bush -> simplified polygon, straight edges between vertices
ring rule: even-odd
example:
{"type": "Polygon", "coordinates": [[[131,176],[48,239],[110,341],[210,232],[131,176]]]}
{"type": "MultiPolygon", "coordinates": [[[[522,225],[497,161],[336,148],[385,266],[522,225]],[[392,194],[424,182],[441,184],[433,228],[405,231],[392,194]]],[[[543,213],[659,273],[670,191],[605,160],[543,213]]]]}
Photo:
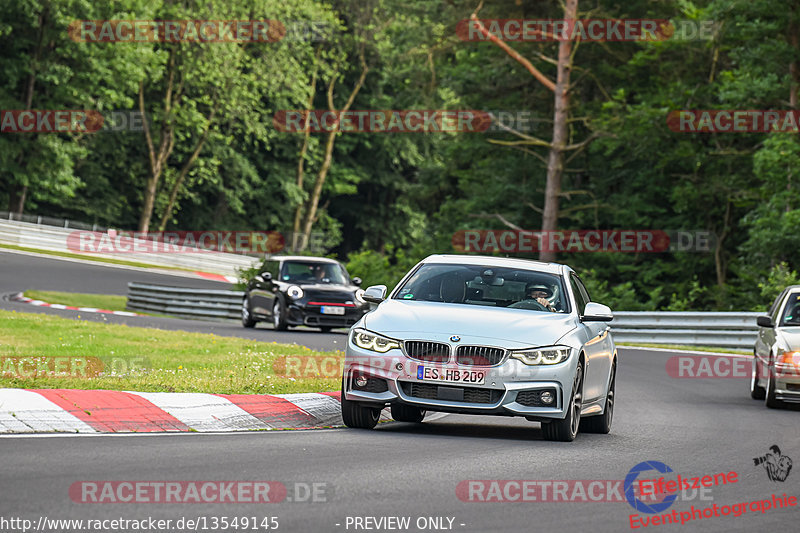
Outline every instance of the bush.
{"type": "Polygon", "coordinates": [[[754,310],[762,310],[770,305],[783,289],[791,285],[800,284],[800,277],[797,272],[793,271],[786,262],[782,262],[772,267],[766,280],[758,283],[762,299],[754,310]]]}
{"type": "Polygon", "coordinates": [[[402,249],[396,251],[387,246],[387,254],[381,254],[373,250],[364,250],[349,254],[346,263],[347,269],[351,276],[362,278],[362,287],[367,287],[373,285],[386,285],[390,290],[396,286],[409,269],[424,257],[407,256],[402,249]]]}

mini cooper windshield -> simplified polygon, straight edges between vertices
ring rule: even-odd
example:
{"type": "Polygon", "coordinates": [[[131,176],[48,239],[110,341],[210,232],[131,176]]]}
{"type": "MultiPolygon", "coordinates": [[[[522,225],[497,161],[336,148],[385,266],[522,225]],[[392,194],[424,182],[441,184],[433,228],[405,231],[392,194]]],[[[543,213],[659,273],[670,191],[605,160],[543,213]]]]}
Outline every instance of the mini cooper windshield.
{"type": "Polygon", "coordinates": [[[560,276],[552,274],[524,269],[501,267],[488,267],[479,265],[423,264],[394,294],[393,299],[451,303],[496,307],[516,308],[533,311],[566,313],[570,311],[569,302],[560,276]]]}
{"type": "Polygon", "coordinates": [[[284,263],[281,278],[283,281],[299,283],[312,283],[344,285],[348,284],[347,276],[339,265],[335,263],[328,263],[308,261],[288,261],[284,263]]]}

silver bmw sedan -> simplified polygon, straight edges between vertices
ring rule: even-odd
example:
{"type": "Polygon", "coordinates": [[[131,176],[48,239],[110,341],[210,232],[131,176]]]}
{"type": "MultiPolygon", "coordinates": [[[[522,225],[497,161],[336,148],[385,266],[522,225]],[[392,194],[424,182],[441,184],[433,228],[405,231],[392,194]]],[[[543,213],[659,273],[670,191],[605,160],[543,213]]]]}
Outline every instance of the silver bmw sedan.
{"type": "Polygon", "coordinates": [[[421,423],[428,411],[484,415],[521,416],[541,424],[545,439],[571,442],[579,432],[609,433],[613,415],[617,352],[607,324],[614,317],[608,307],[591,301],[587,290],[575,272],[566,265],[496,257],[457,255],[432,255],[414,266],[388,296],[386,286],[369,286],[363,298],[378,305],[350,329],[343,374],[342,413],[345,425],[355,428],[374,428],[384,407],[389,404],[394,420],[421,423]]]}
{"type": "Polygon", "coordinates": [[[759,329],[755,344],[750,385],[751,398],[764,400],[768,408],[783,408],[787,402],[800,403],[800,284],[788,287],[776,298],[766,316],[756,318],[759,329]]]}

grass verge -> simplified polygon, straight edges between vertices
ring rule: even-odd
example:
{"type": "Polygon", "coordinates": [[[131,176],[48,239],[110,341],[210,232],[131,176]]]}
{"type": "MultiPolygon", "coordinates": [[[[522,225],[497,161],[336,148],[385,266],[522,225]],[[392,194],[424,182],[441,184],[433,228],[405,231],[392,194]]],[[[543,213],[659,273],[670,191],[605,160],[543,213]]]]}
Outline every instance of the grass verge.
{"type": "Polygon", "coordinates": [[[630,347],[640,347],[657,348],[681,351],[695,351],[738,354],[743,354],[748,355],[752,354],[752,350],[741,350],[729,348],[723,348],[703,346],[674,345],[662,344],[639,343],[616,343],[617,346],[630,347]]]}
{"type": "Polygon", "coordinates": [[[79,293],[73,293],[54,291],[48,291],[30,290],[24,292],[24,296],[33,299],[42,301],[53,304],[59,304],[78,307],[88,307],[106,310],[117,311],[126,311],[127,296],[79,293]]]}
{"type": "Polygon", "coordinates": [[[339,351],[320,352],[296,345],[284,345],[216,335],[133,327],[66,319],[49,315],[22,313],[0,310],[0,387],[19,388],[64,388],[129,390],[159,392],[184,392],[270,394],[339,390],[344,353],[339,351]]]}
{"type": "Polygon", "coordinates": [[[97,262],[144,268],[148,268],[183,271],[193,272],[193,270],[179,267],[159,265],[118,259],[93,256],[82,254],[42,249],[21,246],[4,243],[0,243],[0,249],[4,248],[14,250],[75,259],[97,262]]]}

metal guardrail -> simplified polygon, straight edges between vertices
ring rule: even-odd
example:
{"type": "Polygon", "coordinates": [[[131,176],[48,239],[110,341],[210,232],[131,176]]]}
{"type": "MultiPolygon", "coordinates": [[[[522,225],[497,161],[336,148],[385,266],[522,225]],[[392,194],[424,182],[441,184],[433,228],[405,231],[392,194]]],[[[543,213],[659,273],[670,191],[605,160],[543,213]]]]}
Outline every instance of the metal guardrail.
{"type": "Polygon", "coordinates": [[[127,304],[126,309],[133,311],[147,311],[191,318],[239,318],[241,314],[241,307],[245,292],[237,291],[196,289],[145,284],[130,282],[128,286],[127,304]]]}
{"type": "MultiPolygon", "coordinates": [[[[747,312],[615,312],[610,328],[616,342],[679,345],[686,345],[751,349],[756,339],[757,331],[756,318],[761,313],[747,312]]],[[[194,318],[239,318],[244,292],[234,291],[195,289],[144,284],[132,282],[128,284],[128,310],[150,311],[194,318]]]]}
{"type": "Polygon", "coordinates": [[[614,312],[614,319],[611,323],[611,331],[617,343],[639,343],[685,345],[734,348],[748,350],[753,348],[757,335],[756,317],[764,313],[750,312],[614,312]]]}
{"type": "MultiPolygon", "coordinates": [[[[185,253],[86,253],[81,255],[96,257],[107,257],[162,266],[176,267],[233,276],[237,276],[237,269],[246,269],[258,262],[259,258],[236,254],[204,250],[192,250],[185,253]]],[[[20,246],[40,249],[76,253],[69,249],[67,238],[76,230],[73,226],[61,227],[18,221],[0,220],[0,241],[20,246]]]]}

